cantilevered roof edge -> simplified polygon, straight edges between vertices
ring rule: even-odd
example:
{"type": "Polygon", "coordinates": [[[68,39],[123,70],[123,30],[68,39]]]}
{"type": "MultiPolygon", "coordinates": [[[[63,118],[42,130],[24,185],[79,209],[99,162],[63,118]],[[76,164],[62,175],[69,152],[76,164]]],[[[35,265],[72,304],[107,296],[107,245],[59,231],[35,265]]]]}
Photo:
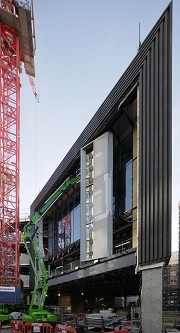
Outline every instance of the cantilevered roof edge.
{"type": "Polygon", "coordinates": [[[116,84],[109,94],[85,128],[54,172],[33,202],[31,206],[31,212],[35,211],[54,191],[60,184],[63,180],[64,174],[71,164],[74,159],[78,157],[80,153],[80,149],[90,141],[92,140],[94,134],[111,112],[116,105],[126,92],[131,85],[137,80],[139,76],[139,72],[145,58],[153,40],[162,22],[168,15],[172,15],[172,1],[171,1],[140,47],[140,48],[137,54],[116,84]]]}

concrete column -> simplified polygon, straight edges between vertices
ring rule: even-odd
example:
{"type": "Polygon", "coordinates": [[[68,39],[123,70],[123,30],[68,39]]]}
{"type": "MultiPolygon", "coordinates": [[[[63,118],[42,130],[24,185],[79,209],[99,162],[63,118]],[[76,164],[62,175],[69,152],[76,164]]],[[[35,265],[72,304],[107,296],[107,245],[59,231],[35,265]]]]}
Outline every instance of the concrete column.
{"type": "Polygon", "coordinates": [[[158,264],[153,264],[145,267],[141,267],[142,275],[142,284],[141,305],[142,328],[142,333],[158,333],[162,332],[162,282],[163,262],[158,264]]]}

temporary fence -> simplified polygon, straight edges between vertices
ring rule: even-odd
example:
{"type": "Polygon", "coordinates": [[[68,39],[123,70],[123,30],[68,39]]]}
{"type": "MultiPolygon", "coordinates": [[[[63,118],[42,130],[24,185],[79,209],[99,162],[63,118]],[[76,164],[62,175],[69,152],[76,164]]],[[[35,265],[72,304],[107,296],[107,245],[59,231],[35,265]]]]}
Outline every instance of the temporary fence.
{"type": "Polygon", "coordinates": [[[22,333],[24,329],[24,325],[22,321],[18,320],[11,320],[10,323],[10,327],[12,332],[15,333],[22,333]]]}
{"type": "Polygon", "coordinates": [[[55,333],[76,333],[76,329],[73,327],[60,324],[56,324],[55,329],[55,333]]]}
{"type": "Polygon", "coordinates": [[[16,320],[11,320],[10,324],[10,328],[12,332],[13,333],[53,333],[53,327],[48,323],[23,323],[22,321],[16,320]]]}
{"type": "Polygon", "coordinates": [[[24,333],[51,333],[53,332],[53,328],[51,324],[47,323],[25,323],[24,326],[24,333]]]}
{"type": "Polygon", "coordinates": [[[10,328],[12,332],[13,332],[15,324],[15,320],[11,320],[10,323],[10,328]]]}

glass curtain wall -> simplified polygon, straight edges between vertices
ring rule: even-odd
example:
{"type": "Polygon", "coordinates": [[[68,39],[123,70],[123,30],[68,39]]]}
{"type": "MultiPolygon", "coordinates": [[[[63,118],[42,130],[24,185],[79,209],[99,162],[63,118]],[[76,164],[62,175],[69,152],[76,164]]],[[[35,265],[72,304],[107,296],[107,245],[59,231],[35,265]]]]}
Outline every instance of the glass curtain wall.
{"type": "Polygon", "coordinates": [[[49,220],[48,224],[49,244],[50,255],[55,256],[63,249],[67,247],[79,239],[80,239],[80,199],[79,190],[74,190],[70,189],[72,190],[66,194],[62,199],[55,211],[51,215],[48,220],[49,220]]]}
{"type": "Polygon", "coordinates": [[[113,134],[113,218],[113,237],[114,253],[121,253],[132,247],[132,236],[133,214],[133,152],[134,147],[136,147],[136,140],[135,133],[137,114],[137,99],[135,95],[131,101],[124,105],[118,118],[114,123],[112,127],[113,134]]]}
{"type": "Polygon", "coordinates": [[[114,217],[117,218],[126,213],[132,209],[132,153],[133,155],[132,146],[132,133],[130,133],[122,142],[118,141],[116,137],[114,139],[114,146],[115,144],[114,151],[114,178],[113,191],[114,195],[113,200],[113,205],[114,217]]]}

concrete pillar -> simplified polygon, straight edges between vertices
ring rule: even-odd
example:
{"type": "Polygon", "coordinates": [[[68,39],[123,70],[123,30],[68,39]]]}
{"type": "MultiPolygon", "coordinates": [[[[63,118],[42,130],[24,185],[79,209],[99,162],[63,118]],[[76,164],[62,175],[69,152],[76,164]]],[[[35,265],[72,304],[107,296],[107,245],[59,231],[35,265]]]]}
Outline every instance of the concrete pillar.
{"type": "Polygon", "coordinates": [[[142,282],[141,307],[142,327],[142,333],[158,333],[162,332],[162,293],[163,263],[149,265],[145,267],[141,267],[142,273],[142,282]]]}

